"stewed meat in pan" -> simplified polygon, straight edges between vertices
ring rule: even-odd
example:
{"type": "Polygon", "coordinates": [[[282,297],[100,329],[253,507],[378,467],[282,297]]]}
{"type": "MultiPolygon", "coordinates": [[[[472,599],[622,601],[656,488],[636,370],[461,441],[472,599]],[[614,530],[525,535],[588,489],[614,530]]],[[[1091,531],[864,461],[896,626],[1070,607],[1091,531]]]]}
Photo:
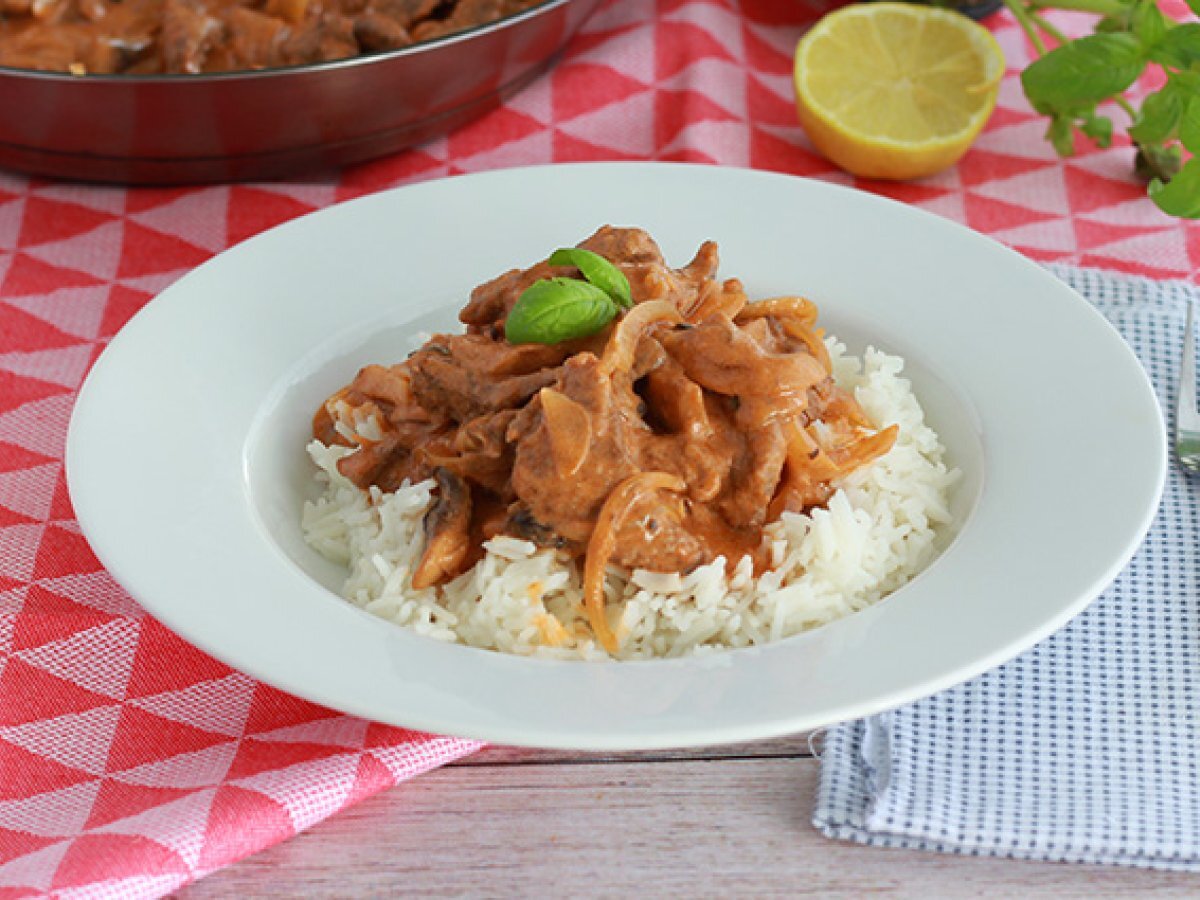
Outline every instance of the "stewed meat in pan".
{"type": "Polygon", "coordinates": [[[506,17],[535,5],[541,0],[0,0],[0,66],[88,74],[142,74],[222,72],[310,64],[396,49],[506,17]]]}

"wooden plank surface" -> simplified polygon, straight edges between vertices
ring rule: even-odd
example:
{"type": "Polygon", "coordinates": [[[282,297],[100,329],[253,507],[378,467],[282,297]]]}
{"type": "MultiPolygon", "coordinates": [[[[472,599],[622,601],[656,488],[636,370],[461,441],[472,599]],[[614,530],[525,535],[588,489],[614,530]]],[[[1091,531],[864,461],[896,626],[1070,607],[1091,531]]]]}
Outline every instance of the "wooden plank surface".
{"type": "Polygon", "coordinates": [[[1200,876],[1116,868],[1033,863],[867,848],[823,838],[809,824],[819,764],[810,754],[806,737],[692,751],[595,756],[494,747],[369,799],[285,843],[214,874],[177,894],[181,900],[239,897],[487,896],[569,895],[573,896],[694,895],[861,897],[880,893],[901,897],[1200,897],[1200,876]]]}

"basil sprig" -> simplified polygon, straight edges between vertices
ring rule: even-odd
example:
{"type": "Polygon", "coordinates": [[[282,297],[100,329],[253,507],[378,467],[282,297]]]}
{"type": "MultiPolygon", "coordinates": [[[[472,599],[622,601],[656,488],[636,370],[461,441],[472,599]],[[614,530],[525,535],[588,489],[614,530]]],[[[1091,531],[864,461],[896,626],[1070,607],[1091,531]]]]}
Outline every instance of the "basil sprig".
{"type": "MultiPolygon", "coordinates": [[[[1149,182],[1148,194],[1163,212],[1180,217],[1200,218],[1200,21],[1176,21],[1163,13],[1156,0],[1004,0],[1040,57],[1027,67],[1021,77],[1024,92],[1036,110],[1050,118],[1047,137],[1061,156],[1073,155],[1077,132],[1103,148],[1112,144],[1114,124],[1110,117],[1097,111],[1098,104],[1112,99],[1130,119],[1128,132],[1136,148],[1135,171],[1149,182]],[[1099,16],[1093,34],[1071,41],[1041,14],[1054,6],[1099,16]],[[1157,67],[1160,87],[1145,97],[1139,109],[1123,95],[1145,71],[1157,67]]],[[[1200,0],[1186,0],[1192,13],[1200,16],[1200,0]]]]}
{"type": "Polygon", "coordinates": [[[603,256],[582,248],[559,248],[547,260],[551,266],[573,266],[579,270],[589,282],[602,290],[621,306],[627,309],[632,307],[631,288],[625,275],[603,256]]]}
{"type": "Polygon", "coordinates": [[[553,278],[535,282],[522,293],[508,316],[505,326],[506,339],[512,344],[533,343],[553,344],[592,334],[602,329],[616,316],[618,308],[608,294],[588,282],[567,278],[553,278]]]}
{"type": "Polygon", "coordinates": [[[539,280],[524,290],[508,315],[505,325],[505,336],[512,344],[533,343],[553,344],[594,334],[604,328],[618,313],[620,308],[632,307],[631,287],[623,273],[604,257],[582,248],[560,248],[551,255],[548,261],[553,266],[572,266],[578,269],[586,280],[561,277],[539,280]]]}

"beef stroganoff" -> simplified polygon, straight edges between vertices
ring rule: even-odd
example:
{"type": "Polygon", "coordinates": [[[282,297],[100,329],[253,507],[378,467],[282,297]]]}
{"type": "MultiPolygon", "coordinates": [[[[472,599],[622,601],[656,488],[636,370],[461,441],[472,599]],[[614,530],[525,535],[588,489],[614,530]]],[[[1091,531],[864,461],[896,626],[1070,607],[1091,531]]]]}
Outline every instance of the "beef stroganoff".
{"type": "Polygon", "coordinates": [[[956,475],[901,371],[903,361],[870,348],[859,360],[816,327],[817,308],[801,296],[750,300],[739,280],[717,278],[718,246],[707,241],[686,267],[670,269],[650,235],[638,229],[604,227],[577,247],[561,249],[530,268],[510,271],[475,289],[460,315],[465,333],[435,335],[401,363],[368,366],[316,410],[310,449],[324,493],[304,510],[305,536],[316,550],[349,568],[344,596],[378,615],[433,637],[513,653],[568,658],[652,658],[761,644],[807,630],[871,604],[899,587],[934,557],[956,475]]]}

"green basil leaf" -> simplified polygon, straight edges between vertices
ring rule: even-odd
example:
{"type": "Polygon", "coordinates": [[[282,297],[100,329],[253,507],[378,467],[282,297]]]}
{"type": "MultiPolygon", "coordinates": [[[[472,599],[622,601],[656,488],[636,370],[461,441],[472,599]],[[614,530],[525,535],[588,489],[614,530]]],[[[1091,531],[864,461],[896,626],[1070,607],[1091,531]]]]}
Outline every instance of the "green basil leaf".
{"type": "Polygon", "coordinates": [[[1157,179],[1149,184],[1148,192],[1151,198],[1160,209],[1171,215],[1184,218],[1200,218],[1200,158],[1192,158],[1167,184],[1157,179]]]}
{"type": "Polygon", "coordinates": [[[1139,41],[1130,34],[1094,34],[1057,47],[1028,66],[1020,77],[1027,96],[1038,111],[1043,113],[1076,111],[1081,107],[1095,104],[1127,89],[1137,78],[1144,67],[1145,60],[1139,41]]]}
{"type": "Polygon", "coordinates": [[[548,259],[549,264],[555,266],[572,266],[578,269],[589,282],[602,290],[621,306],[627,309],[632,307],[631,288],[625,275],[607,259],[591,251],[580,248],[559,248],[548,259]]]}
{"type": "Polygon", "coordinates": [[[1186,93],[1175,80],[1171,80],[1158,91],[1147,96],[1143,102],[1133,126],[1129,130],[1129,134],[1135,142],[1142,144],[1154,144],[1161,143],[1171,138],[1176,132],[1185,107],[1186,93]]]}
{"type": "Polygon", "coordinates": [[[1093,114],[1084,119],[1081,125],[1082,132],[1092,139],[1098,147],[1107,148],[1111,146],[1113,131],[1113,121],[1107,116],[1097,116],[1093,114]]]}
{"type": "Polygon", "coordinates": [[[1179,130],[1179,137],[1184,147],[1194,155],[1200,156],[1200,96],[1195,96],[1190,101],[1180,123],[1179,130]]]}
{"type": "Polygon", "coordinates": [[[1131,27],[1133,32],[1145,48],[1152,48],[1160,42],[1173,24],[1159,9],[1154,0],[1140,0],[1132,13],[1131,27]]]}
{"type": "Polygon", "coordinates": [[[533,343],[554,344],[592,334],[604,328],[617,314],[617,307],[612,299],[601,289],[587,282],[569,278],[555,278],[537,281],[523,291],[507,317],[505,328],[506,339],[512,344],[533,343]]]}
{"type": "Polygon", "coordinates": [[[1149,53],[1150,59],[1164,65],[1186,70],[1200,62],[1200,23],[1184,23],[1171,28],[1149,53]]]}
{"type": "Polygon", "coordinates": [[[1191,11],[1198,16],[1200,16],[1200,0],[1187,0],[1187,4],[1191,11]]]}

